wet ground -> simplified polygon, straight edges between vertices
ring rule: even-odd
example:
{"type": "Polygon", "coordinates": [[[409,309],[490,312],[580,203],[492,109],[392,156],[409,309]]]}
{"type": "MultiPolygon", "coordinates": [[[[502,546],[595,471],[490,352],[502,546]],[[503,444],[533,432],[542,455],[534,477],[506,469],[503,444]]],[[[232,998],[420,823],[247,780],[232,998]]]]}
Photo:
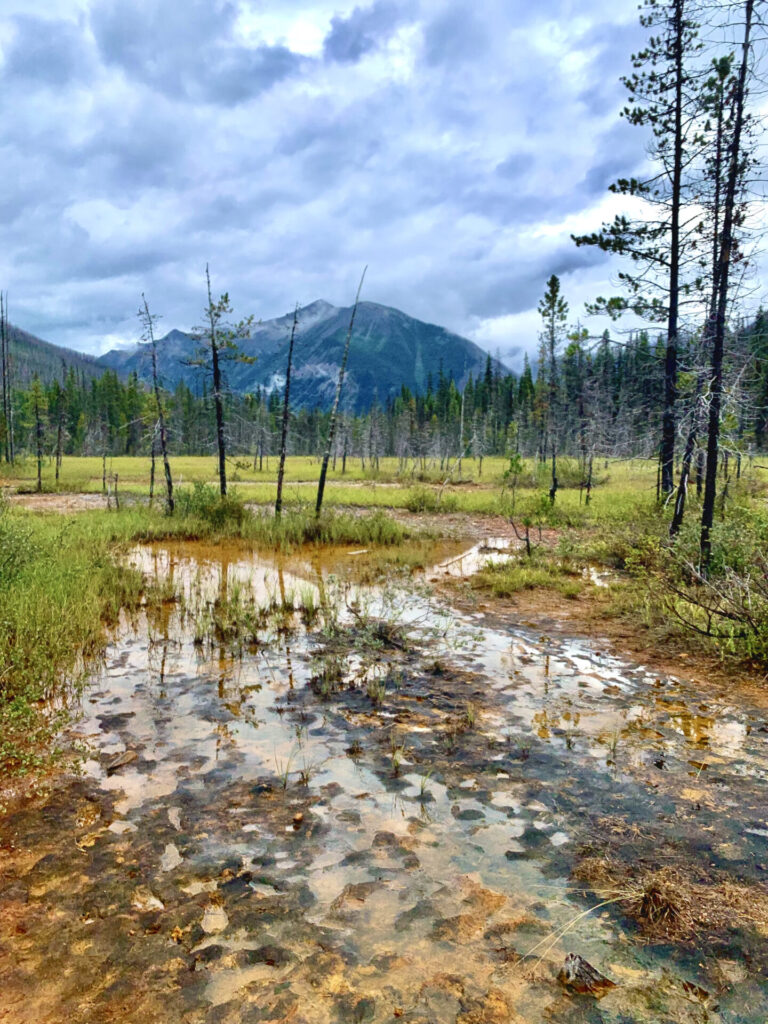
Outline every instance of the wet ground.
{"type": "Polygon", "coordinates": [[[759,914],[672,943],[650,938],[622,914],[621,892],[587,893],[572,873],[585,858],[598,854],[632,867],[684,864],[697,883],[733,887],[734,907],[747,887],[763,900],[768,863],[768,724],[733,693],[654,672],[605,653],[599,639],[567,638],[486,611],[458,611],[429,592],[429,581],[465,576],[486,558],[504,558],[505,542],[492,540],[464,555],[452,544],[428,553],[438,567],[423,577],[398,577],[378,586],[365,582],[369,552],[341,551],[276,560],[239,549],[178,545],[138,549],[131,558],[149,574],[170,581],[180,598],[124,624],[85,693],[73,738],[84,746],[83,773],[0,824],[0,1022],[22,1022],[392,1022],[762,1022],[768,1019],[767,932],[759,914]],[[600,999],[566,992],[556,975],[569,951],[581,955],[616,984],[600,999]]]}

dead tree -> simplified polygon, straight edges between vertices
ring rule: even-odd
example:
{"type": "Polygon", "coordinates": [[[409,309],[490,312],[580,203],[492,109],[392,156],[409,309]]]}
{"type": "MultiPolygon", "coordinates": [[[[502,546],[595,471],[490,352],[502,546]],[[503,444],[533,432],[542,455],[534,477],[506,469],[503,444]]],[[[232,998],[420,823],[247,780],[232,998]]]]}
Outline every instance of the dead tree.
{"type": "Polygon", "coordinates": [[[285,384],[281,434],[280,455],[277,482],[277,490],[275,508],[275,517],[280,518],[282,510],[282,495],[287,446],[287,440],[290,415],[290,384],[295,336],[298,323],[298,317],[299,307],[297,302],[295,309],[289,343],[285,384]]]}
{"type": "Polygon", "coordinates": [[[7,314],[8,310],[7,291],[4,296],[0,291],[0,351],[2,355],[2,375],[3,407],[5,426],[5,451],[6,461],[13,465],[15,460],[14,441],[13,406],[12,364],[10,352],[10,334],[7,314]]]}
{"type": "MultiPolygon", "coordinates": [[[[158,372],[157,361],[157,347],[154,332],[154,323],[160,318],[150,313],[146,296],[142,292],[142,307],[137,314],[144,329],[144,339],[150,343],[151,347],[152,376],[157,415],[157,432],[164,469],[166,488],[166,510],[170,516],[174,510],[173,481],[168,456],[166,423],[158,372]]],[[[155,440],[153,435],[152,448],[152,479],[154,479],[155,440]]]]}
{"type": "Polygon", "coordinates": [[[334,400],[331,410],[326,450],[323,457],[318,485],[315,513],[319,518],[321,512],[326,479],[335,436],[338,410],[343,384],[350,343],[361,291],[367,269],[367,265],[363,271],[358,288],[354,305],[353,305],[342,357],[334,400]]]}

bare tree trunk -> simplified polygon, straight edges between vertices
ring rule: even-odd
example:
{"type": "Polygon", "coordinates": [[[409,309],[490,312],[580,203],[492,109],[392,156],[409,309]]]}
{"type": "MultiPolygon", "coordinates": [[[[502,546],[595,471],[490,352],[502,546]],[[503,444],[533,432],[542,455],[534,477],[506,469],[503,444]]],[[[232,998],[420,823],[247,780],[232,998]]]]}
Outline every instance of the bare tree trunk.
{"type": "Polygon", "coordinates": [[[705,486],[701,525],[700,546],[701,572],[706,575],[711,561],[711,533],[714,517],[723,380],[723,361],[730,264],[738,183],[743,160],[741,141],[746,91],[746,83],[754,0],[745,0],[745,20],[741,64],[733,102],[735,115],[733,133],[730,148],[729,170],[725,193],[723,225],[720,246],[720,267],[718,277],[719,291],[716,318],[714,326],[705,486]]]}
{"type": "Polygon", "coordinates": [[[10,418],[8,412],[8,403],[9,393],[7,369],[7,352],[4,305],[4,299],[2,291],[0,291],[0,358],[2,369],[2,399],[4,434],[4,453],[6,462],[10,462],[9,434],[10,428],[10,418]]]}
{"type": "Polygon", "coordinates": [[[328,467],[330,459],[335,433],[338,408],[341,394],[351,338],[360,295],[367,269],[367,265],[363,271],[358,288],[356,298],[352,310],[341,363],[335,396],[331,411],[327,444],[321,467],[318,485],[315,514],[319,516],[321,512],[328,467]]]}
{"type": "Polygon", "coordinates": [[[13,411],[13,387],[12,364],[10,352],[10,334],[8,320],[8,300],[6,291],[4,300],[0,292],[0,327],[2,331],[2,343],[4,355],[3,364],[3,374],[6,428],[6,443],[7,459],[11,465],[15,462],[13,411]]]}
{"type": "Polygon", "coordinates": [[[464,423],[465,401],[465,388],[462,392],[460,412],[459,445],[458,443],[458,467],[459,479],[461,478],[462,466],[462,458],[464,443],[464,423]]]}
{"type": "Polygon", "coordinates": [[[282,509],[282,495],[287,446],[287,441],[290,412],[290,384],[295,337],[298,321],[299,306],[297,302],[295,309],[289,344],[285,385],[281,434],[280,455],[277,482],[277,491],[275,507],[275,516],[279,519],[282,509]]]}
{"type": "Polygon", "coordinates": [[[42,492],[42,471],[43,449],[43,437],[42,420],[39,397],[39,382],[36,382],[37,386],[35,387],[34,398],[35,429],[36,441],[37,475],[37,484],[36,489],[38,493],[42,492]]]}
{"type": "Polygon", "coordinates": [[[679,290],[681,185],[683,153],[683,37],[685,29],[684,8],[685,0],[674,0],[674,40],[675,84],[671,210],[669,297],[664,387],[664,408],[662,422],[661,467],[661,489],[664,494],[671,494],[674,487],[675,426],[677,393],[677,357],[679,290]]]}
{"type": "MultiPolygon", "coordinates": [[[[153,384],[158,420],[159,438],[161,453],[163,461],[166,487],[166,510],[169,515],[173,514],[175,506],[173,494],[173,484],[167,449],[167,437],[164,412],[157,368],[157,349],[153,326],[153,318],[150,313],[144,293],[141,294],[144,308],[144,320],[151,344],[153,384]]],[[[153,458],[153,476],[154,474],[154,438],[153,440],[152,454],[153,458]]],[[[210,280],[208,279],[209,302],[210,300],[210,280]]]]}
{"type": "Polygon", "coordinates": [[[59,483],[62,460],[63,436],[63,420],[64,416],[63,401],[63,395],[60,408],[57,425],[57,435],[55,461],[55,483],[59,483]]]}
{"type": "Polygon", "coordinates": [[[680,477],[673,516],[670,526],[669,533],[670,537],[674,537],[678,533],[683,521],[689,478],[698,430],[699,420],[698,406],[702,385],[701,373],[699,374],[693,401],[692,417],[690,429],[686,439],[686,444],[683,456],[680,477]]]}
{"type": "Polygon", "coordinates": [[[149,500],[149,506],[152,507],[154,498],[155,475],[156,463],[156,427],[152,435],[150,455],[151,455],[150,477],[149,500]]]}
{"type": "Polygon", "coordinates": [[[556,458],[556,444],[553,434],[551,451],[552,469],[552,481],[549,493],[549,498],[551,503],[554,505],[556,493],[558,489],[558,484],[556,458]]]}
{"type": "Polygon", "coordinates": [[[216,430],[220,492],[223,498],[227,493],[226,464],[226,449],[222,392],[222,382],[216,331],[216,324],[212,299],[209,268],[206,263],[206,274],[208,301],[208,311],[210,331],[209,336],[211,349],[213,384],[213,393],[216,421],[216,430]]]}

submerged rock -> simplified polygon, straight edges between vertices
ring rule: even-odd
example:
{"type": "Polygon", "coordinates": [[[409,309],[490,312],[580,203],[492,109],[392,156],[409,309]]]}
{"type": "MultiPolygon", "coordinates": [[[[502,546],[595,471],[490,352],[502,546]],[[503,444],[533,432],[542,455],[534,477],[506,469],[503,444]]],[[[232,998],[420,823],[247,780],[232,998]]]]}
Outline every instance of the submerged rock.
{"type": "Polygon", "coordinates": [[[588,994],[600,998],[612,989],[616,987],[615,983],[603,975],[586,960],[578,954],[569,953],[566,958],[558,977],[562,984],[568,989],[579,994],[588,994]]]}

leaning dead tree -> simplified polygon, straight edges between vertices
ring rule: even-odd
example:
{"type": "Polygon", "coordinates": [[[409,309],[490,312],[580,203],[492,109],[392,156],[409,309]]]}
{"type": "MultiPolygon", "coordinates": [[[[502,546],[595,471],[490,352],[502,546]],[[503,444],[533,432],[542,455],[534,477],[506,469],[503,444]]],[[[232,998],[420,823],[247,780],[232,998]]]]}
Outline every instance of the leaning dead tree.
{"type": "Polygon", "coordinates": [[[343,384],[350,343],[360,296],[367,269],[367,265],[363,271],[352,310],[341,362],[335,395],[330,415],[329,430],[326,449],[324,454],[319,478],[315,513],[318,517],[321,512],[328,466],[333,448],[339,405],[343,384]]]}
{"type": "MultiPolygon", "coordinates": [[[[166,487],[166,508],[169,515],[174,512],[173,481],[168,456],[165,414],[159,380],[157,362],[157,346],[154,331],[154,324],[160,318],[150,313],[146,296],[142,292],[142,307],[137,314],[144,329],[144,340],[150,343],[153,389],[156,404],[157,420],[157,431],[164,468],[166,487]]],[[[155,441],[153,436],[152,447],[152,477],[154,482],[154,465],[155,441]]]]}
{"type": "Polygon", "coordinates": [[[2,391],[3,413],[5,432],[4,444],[6,461],[13,464],[15,460],[14,441],[13,406],[12,379],[12,368],[10,352],[10,335],[7,314],[8,307],[7,294],[0,293],[0,360],[2,364],[2,391]]]}
{"type": "Polygon", "coordinates": [[[277,490],[275,508],[275,516],[279,519],[282,509],[282,495],[287,444],[287,438],[290,413],[290,384],[295,336],[298,323],[298,316],[299,308],[298,303],[295,308],[289,344],[287,363],[282,420],[280,455],[277,482],[277,490]]]}

